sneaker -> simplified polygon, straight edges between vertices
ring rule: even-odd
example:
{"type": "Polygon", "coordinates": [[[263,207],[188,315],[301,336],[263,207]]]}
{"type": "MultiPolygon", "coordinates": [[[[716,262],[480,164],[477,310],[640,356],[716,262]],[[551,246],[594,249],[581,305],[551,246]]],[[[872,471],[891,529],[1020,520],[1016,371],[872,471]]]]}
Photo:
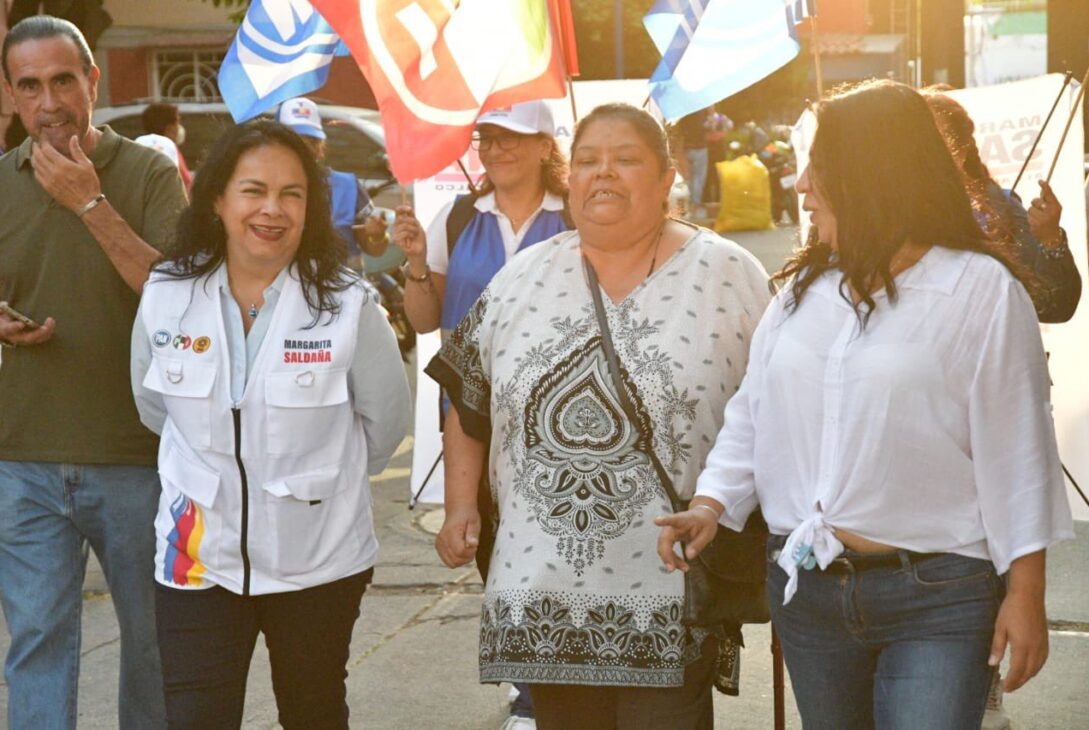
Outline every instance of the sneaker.
{"type": "Polygon", "coordinates": [[[982,723],[981,730],[1010,730],[1010,721],[1004,710],[1002,700],[1003,692],[1000,673],[997,669],[993,672],[991,684],[988,694],[986,708],[982,723]]]}
{"type": "Polygon", "coordinates": [[[536,723],[534,719],[517,716],[509,716],[500,727],[500,730],[536,730],[536,723]]]}

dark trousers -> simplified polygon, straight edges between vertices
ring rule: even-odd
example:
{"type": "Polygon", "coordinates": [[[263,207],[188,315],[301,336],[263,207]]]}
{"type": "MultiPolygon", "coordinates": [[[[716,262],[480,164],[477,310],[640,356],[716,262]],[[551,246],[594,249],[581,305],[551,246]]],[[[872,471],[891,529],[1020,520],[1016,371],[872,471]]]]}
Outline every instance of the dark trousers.
{"type": "Polygon", "coordinates": [[[705,639],[700,657],[685,668],[684,686],[663,688],[536,684],[530,685],[538,730],[711,730],[714,722],[712,692],[718,654],[718,639],[712,636],[705,639]]]}
{"type": "Polygon", "coordinates": [[[373,574],[369,571],[305,590],[245,597],[218,587],[205,590],[181,590],[158,585],[156,595],[157,629],[162,660],[168,727],[183,729],[232,729],[241,727],[248,670],[258,633],[263,633],[270,658],[273,686],[281,725],[287,730],[300,729],[348,728],[345,680],[351,633],[359,612],[361,598],[373,574]]]}

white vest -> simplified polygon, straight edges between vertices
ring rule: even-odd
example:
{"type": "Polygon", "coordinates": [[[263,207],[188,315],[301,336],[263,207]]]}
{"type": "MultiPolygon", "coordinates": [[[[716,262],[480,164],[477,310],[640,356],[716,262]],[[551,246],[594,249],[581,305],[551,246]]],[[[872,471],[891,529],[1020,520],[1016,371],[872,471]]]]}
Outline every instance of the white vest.
{"type": "Polygon", "coordinates": [[[230,365],[219,284],[224,271],[213,272],[207,278],[179,280],[155,274],[143,292],[142,322],[152,341],[152,363],[142,385],[162,395],[167,413],[158,456],[162,490],[157,518],[156,580],[175,588],[199,588],[217,585],[240,595],[291,591],[324,584],[371,568],[378,548],[374,533],[363,420],[354,412],[348,388],[348,372],[356,345],[360,312],[369,295],[357,284],[338,295],[342,311],[330,322],[325,314],[316,326],[293,267],[283,288],[240,402],[231,403],[230,365]]]}

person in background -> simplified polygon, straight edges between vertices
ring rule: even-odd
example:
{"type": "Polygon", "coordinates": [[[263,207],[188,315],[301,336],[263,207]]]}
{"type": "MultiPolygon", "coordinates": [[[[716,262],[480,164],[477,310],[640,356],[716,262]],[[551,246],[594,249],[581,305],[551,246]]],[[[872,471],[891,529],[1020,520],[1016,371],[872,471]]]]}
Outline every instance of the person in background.
{"type": "Polygon", "coordinates": [[[169,138],[156,134],[146,134],[133,139],[136,143],[150,148],[164,155],[177,167],[179,159],[177,146],[169,138]]]}
{"type": "Polygon", "coordinates": [[[3,313],[0,318],[0,597],[11,640],[6,660],[8,728],[76,728],[83,587],[88,543],[103,568],[120,629],[120,671],[117,725],[124,730],[159,728],[165,725],[159,655],[155,640],[154,583],[150,572],[155,550],[153,522],[160,492],[155,457],[158,440],[140,424],[128,384],[128,337],[149,269],[160,257],[186,200],[177,170],[164,156],[90,123],[100,72],[80,31],[70,22],[49,16],[33,16],[17,23],[5,36],[1,52],[5,88],[30,137],[0,160],[0,299],[41,325],[31,328],[3,313]]]}
{"type": "Polygon", "coordinates": [[[194,180],[192,204],[179,221],[176,245],[146,285],[131,338],[131,387],[143,424],[162,436],[158,464],[163,486],[155,526],[156,615],[169,727],[191,729],[241,727],[249,662],[258,634],[265,634],[280,724],[287,730],[348,727],[345,681],[350,639],[377,555],[369,479],[384,468],[405,435],[410,409],[408,385],[394,335],[377,302],[344,263],[345,253],[332,227],[322,170],[301,138],[283,125],[264,119],[230,128],[213,148],[194,180]]]}
{"type": "MultiPolygon", "coordinates": [[[[426,234],[409,207],[399,208],[394,227],[394,242],[405,250],[407,260],[403,270],[406,279],[405,308],[413,327],[422,334],[441,327],[444,334],[450,333],[468,312],[492,278],[512,256],[568,228],[564,200],[567,194],[568,163],[554,136],[554,122],[547,104],[534,100],[480,116],[471,142],[485,168],[485,177],[473,194],[461,196],[441,209],[426,234]]],[[[504,730],[532,727],[533,708],[529,691],[523,683],[515,683],[516,694],[504,730]]],[[[482,514],[489,520],[491,499],[486,484],[481,488],[482,514]]],[[[490,552],[482,551],[476,561],[486,581],[490,552]]]]}
{"type": "Polygon", "coordinates": [[[573,139],[569,207],[577,230],[560,233],[513,258],[494,278],[425,370],[451,395],[444,436],[445,518],[435,546],[445,565],[466,564],[485,550],[477,490],[481,474],[488,472],[499,518],[481,616],[479,660],[481,681],[529,682],[538,728],[659,728],[663,730],[708,730],[713,724],[712,690],[725,631],[688,629],[680,623],[685,588],[680,574],[665,574],[656,558],[654,516],[670,512],[667,478],[682,499],[690,498],[725,405],[740,383],[748,355],[749,337],[770,297],[763,268],[748,252],[708,231],[669,218],[668,197],[675,175],[664,130],[648,112],[623,103],[599,106],[580,120],[573,139]],[[603,314],[595,317],[595,293],[603,314]]]}
{"type": "MultiPolygon", "coordinates": [[[[171,139],[158,134],[146,134],[133,139],[138,144],[150,148],[165,156],[177,167],[179,164],[179,158],[180,150],[171,139]]],[[[188,189],[186,193],[188,196],[188,189]]]]}
{"type": "Polygon", "coordinates": [[[181,146],[186,140],[186,131],[181,121],[180,113],[176,105],[167,103],[152,103],[147,106],[141,116],[145,134],[159,135],[172,141],[176,150],[176,164],[187,194],[190,190],[192,183],[192,174],[181,151],[181,146]]]}
{"type": "Polygon", "coordinates": [[[720,199],[719,177],[716,164],[726,159],[727,148],[726,135],[733,129],[733,121],[727,116],[719,112],[713,106],[706,109],[706,117],[704,123],[708,153],[708,162],[707,181],[705,185],[703,201],[718,205],[720,199]]]}
{"type": "Polygon", "coordinates": [[[1040,323],[1063,323],[1072,317],[1080,300],[1082,281],[1067,241],[1066,232],[1059,226],[1062,206],[1047,181],[1039,181],[1040,195],[1032,200],[1027,212],[1017,194],[1001,187],[993,178],[981,159],[974,137],[974,123],[964,108],[944,92],[952,89],[944,85],[926,88],[923,93],[959,169],[978,217],[986,234],[993,239],[1010,242],[1019,261],[1034,274],[1039,285],[1033,299],[1040,323]]]}
{"type": "Polygon", "coordinates": [[[677,138],[679,142],[678,158],[682,161],[685,178],[689,188],[690,209],[688,214],[694,218],[706,218],[706,211],[702,205],[704,188],[708,172],[708,149],[707,130],[705,126],[708,110],[702,109],[686,116],[677,122],[677,138]]]}
{"type": "Polygon", "coordinates": [[[1046,548],[1074,535],[1051,415],[1048,372],[1036,316],[1023,282],[1035,283],[1005,246],[983,235],[955,164],[921,95],[906,85],[886,80],[864,83],[818,103],[810,163],[797,182],[814,225],[808,242],[775,278],[785,282],[757,328],[745,381],[725,410],[725,422],[699,479],[690,511],[656,520],[663,527],[658,550],[666,569],[684,568],[714,536],[718,523],[739,531],[758,503],[769,526],[767,595],[799,710],[806,729],[929,728],[979,730],[993,669],[1010,648],[1009,691],[1032,679],[1048,657],[1048,628],[1044,602],[1046,548]],[[687,545],[683,558],[673,552],[678,539],[687,545]]]}
{"type": "Polygon", "coordinates": [[[359,254],[364,253],[370,256],[381,256],[386,250],[389,240],[385,218],[376,214],[374,206],[363,182],[352,173],[334,170],[325,165],[326,147],[326,136],[317,104],[303,96],[284,101],[279,110],[278,120],[301,136],[320,165],[324,166],[329,193],[331,210],[336,231],[347,247],[350,261],[357,270],[363,270],[359,254]]]}

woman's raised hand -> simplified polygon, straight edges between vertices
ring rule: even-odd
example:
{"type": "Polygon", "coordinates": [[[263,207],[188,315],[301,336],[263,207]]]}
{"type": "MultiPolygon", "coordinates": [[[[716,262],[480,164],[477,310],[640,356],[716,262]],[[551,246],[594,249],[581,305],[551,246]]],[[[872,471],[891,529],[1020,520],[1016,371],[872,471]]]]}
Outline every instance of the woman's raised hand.
{"type": "Polygon", "coordinates": [[[1048,245],[1056,245],[1061,239],[1060,220],[1063,208],[1051,187],[1045,180],[1039,180],[1040,196],[1032,200],[1027,213],[1030,229],[1034,237],[1048,245]]]}
{"type": "Polygon", "coordinates": [[[392,231],[392,241],[403,250],[411,265],[419,265],[412,268],[423,268],[426,261],[427,244],[425,231],[415,215],[411,206],[404,205],[397,208],[392,231]]]}
{"type": "Polygon", "coordinates": [[[704,497],[695,497],[688,510],[670,515],[665,515],[655,518],[655,524],[662,527],[657,544],[657,550],[662,561],[669,571],[677,569],[688,571],[688,561],[697,557],[704,547],[712,541],[717,531],[718,520],[724,510],[724,506],[712,499],[704,497]],[[674,544],[679,541],[685,545],[684,558],[674,551],[674,544]]]}

